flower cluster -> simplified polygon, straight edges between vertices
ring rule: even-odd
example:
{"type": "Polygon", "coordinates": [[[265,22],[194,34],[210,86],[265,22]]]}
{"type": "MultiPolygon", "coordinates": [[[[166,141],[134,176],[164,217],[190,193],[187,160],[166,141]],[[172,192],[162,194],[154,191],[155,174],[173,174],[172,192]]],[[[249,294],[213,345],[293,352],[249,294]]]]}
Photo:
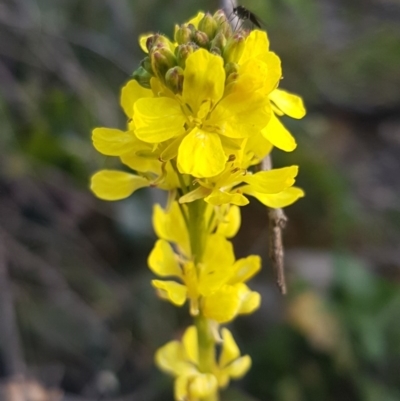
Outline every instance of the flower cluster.
{"type": "Polygon", "coordinates": [[[247,371],[251,364],[249,356],[242,357],[230,332],[219,326],[233,320],[237,315],[252,313],[260,305],[260,295],[249,288],[246,283],[261,267],[260,257],[253,255],[236,261],[230,239],[240,227],[240,207],[249,203],[247,196],[252,196],[268,207],[277,208],[288,206],[304,195],[301,189],[294,186],[298,166],[262,171],[253,168],[275,148],[292,152],[296,146],[295,140],[278,118],[285,114],[293,118],[303,118],[305,111],[301,98],[278,88],[282,75],[280,60],[276,54],[270,51],[268,37],[264,31],[233,30],[221,9],[213,15],[201,13],[183,25],[175,27],[174,42],[159,34],[149,34],[140,38],[140,46],[146,55],[130,81],[122,88],[121,105],[127,117],[127,129],[95,128],[92,136],[94,147],[104,155],[117,157],[133,171],[102,170],[93,175],[90,188],[100,199],[119,200],[144,187],[156,187],[170,192],[170,203],[165,210],[156,204],[153,215],[153,223],[158,239],[148,259],[149,268],[161,279],[152,280],[152,284],[159,296],[177,306],[187,304],[196,324],[187,330],[181,343],[174,341],[161,348],[155,357],[160,368],[175,376],[175,400],[217,400],[217,388],[226,386],[231,378],[238,378],[247,371]],[[215,357],[215,348],[221,346],[220,359],[215,357]]]}

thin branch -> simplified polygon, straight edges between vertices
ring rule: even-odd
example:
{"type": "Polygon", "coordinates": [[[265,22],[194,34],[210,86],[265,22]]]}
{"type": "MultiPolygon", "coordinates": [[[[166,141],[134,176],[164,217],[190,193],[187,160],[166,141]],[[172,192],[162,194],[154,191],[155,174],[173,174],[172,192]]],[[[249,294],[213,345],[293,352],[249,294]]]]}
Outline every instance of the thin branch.
{"type": "MultiPolygon", "coordinates": [[[[285,276],[284,261],[283,229],[284,229],[287,223],[287,218],[283,210],[279,208],[276,209],[268,208],[269,226],[269,256],[277,276],[277,283],[280,290],[283,295],[287,294],[287,289],[285,276]]],[[[261,163],[261,171],[269,171],[272,167],[272,161],[270,156],[268,154],[261,163]]]]}

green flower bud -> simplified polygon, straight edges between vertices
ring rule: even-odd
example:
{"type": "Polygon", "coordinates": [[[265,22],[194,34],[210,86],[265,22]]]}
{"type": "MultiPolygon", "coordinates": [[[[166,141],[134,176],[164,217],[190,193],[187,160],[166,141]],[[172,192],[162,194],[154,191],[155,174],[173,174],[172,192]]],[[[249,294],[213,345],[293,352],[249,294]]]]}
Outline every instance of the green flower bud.
{"type": "Polygon", "coordinates": [[[233,35],[232,34],[232,28],[230,23],[226,16],[225,12],[222,10],[217,10],[213,16],[213,17],[217,24],[217,32],[221,32],[227,38],[228,38],[233,35]]]}
{"type": "Polygon", "coordinates": [[[174,36],[175,41],[179,44],[184,44],[190,42],[192,37],[192,31],[188,26],[184,25],[183,25],[177,29],[174,36]]]}
{"type": "Polygon", "coordinates": [[[224,68],[225,68],[226,77],[233,73],[237,73],[239,69],[239,68],[238,64],[231,62],[227,62],[229,63],[226,63],[224,68]]]}
{"type": "Polygon", "coordinates": [[[225,86],[226,90],[229,91],[231,85],[236,81],[239,76],[238,72],[239,68],[238,64],[230,62],[229,62],[224,66],[226,75],[225,86]]]}
{"type": "Polygon", "coordinates": [[[196,31],[194,35],[193,36],[193,41],[201,47],[203,48],[207,48],[209,43],[209,39],[206,33],[201,31],[196,31]]]}
{"type": "Polygon", "coordinates": [[[245,38],[242,34],[238,33],[236,33],[230,38],[229,38],[223,52],[223,56],[226,63],[231,62],[229,61],[237,62],[242,54],[245,46],[245,38]]]}
{"type": "Polygon", "coordinates": [[[213,17],[208,13],[204,15],[204,16],[200,21],[198,25],[198,29],[206,34],[210,39],[214,38],[217,28],[217,23],[213,17]]]}
{"type": "Polygon", "coordinates": [[[218,48],[222,51],[224,48],[226,44],[226,39],[223,33],[222,32],[218,32],[214,38],[211,43],[211,48],[218,48]]]}
{"type": "Polygon", "coordinates": [[[228,88],[230,84],[234,83],[237,79],[238,79],[239,75],[237,72],[233,72],[226,76],[225,87],[226,88],[228,88]]]}
{"type": "Polygon", "coordinates": [[[166,84],[175,94],[177,93],[181,94],[182,92],[183,86],[184,72],[182,68],[178,66],[177,66],[168,70],[165,76],[165,80],[166,84]]]}
{"type": "Polygon", "coordinates": [[[157,45],[155,48],[153,45],[153,50],[150,55],[152,68],[155,75],[162,80],[164,80],[165,75],[168,70],[176,65],[176,60],[175,56],[168,47],[164,46],[160,47],[157,45]]]}
{"type": "Polygon", "coordinates": [[[176,57],[178,66],[179,66],[184,69],[185,67],[187,57],[199,48],[195,43],[191,42],[187,44],[179,45],[176,50],[176,57]]]}
{"type": "Polygon", "coordinates": [[[146,88],[150,88],[150,79],[151,79],[153,75],[151,74],[142,67],[139,67],[138,69],[133,72],[132,77],[134,79],[142,86],[146,88]]]}

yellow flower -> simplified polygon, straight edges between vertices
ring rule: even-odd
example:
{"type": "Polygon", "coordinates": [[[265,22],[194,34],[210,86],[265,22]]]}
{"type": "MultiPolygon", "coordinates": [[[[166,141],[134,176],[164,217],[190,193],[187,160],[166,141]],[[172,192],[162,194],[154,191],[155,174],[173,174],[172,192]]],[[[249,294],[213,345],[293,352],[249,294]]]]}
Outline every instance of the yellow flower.
{"type": "Polygon", "coordinates": [[[240,206],[246,205],[249,202],[245,194],[255,197],[268,207],[277,208],[288,206],[304,195],[302,190],[293,186],[298,172],[298,167],[294,166],[258,172],[254,174],[247,173],[246,170],[235,167],[235,163],[228,163],[224,171],[218,176],[208,179],[201,179],[197,180],[199,185],[196,189],[181,197],[178,202],[184,203],[193,201],[202,198],[209,204],[217,206],[225,204],[232,204],[240,206]]]}
{"type": "Polygon", "coordinates": [[[261,266],[260,258],[254,255],[235,261],[232,244],[219,234],[212,234],[208,237],[201,263],[195,265],[193,261],[185,259],[185,255],[177,255],[169,243],[162,239],[158,240],[149,256],[148,263],[151,270],[159,276],[175,278],[180,281],[170,280],[153,280],[152,284],[157,290],[159,296],[178,306],[183,305],[188,298],[190,302],[191,315],[198,315],[200,310],[204,316],[220,323],[228,322],[239,314],[251,313],[260,306],[260,295],[250,290],[244,283],[257,273],[261,266]]]}
{"type": "Polygon", "coordinates": [[[212,177],[222,172],[225,167],[227,156],[223,145],[224,137],[233,138],[247,138],[265,127],[270,117],[269,99],[257,92],[241,91],[240,87],[224,97],[225,74],[222,58],[209,53],[205,49],[200,49],[188,56],[184,73],[183,89],[182,94],[173,97],[142,98],[135,102],[133,120],[137,137],[142,141],[156,144],[178,137],[180,142],[177,157],[179,172],[186,174],[190,174],[196,177],[212,177]]]}
{"type": "Polygon", "coordinates": [[[234,85],[240,85],[246,87],[250,90],[260,90],[267,95],[272,103],[272,107],[273,113],[270,120],[262,131],[262,135],[275,146],[282,150],[289,152],[294,150],[297,146],[294,138],[277,117],[285,114],[293,118],[298,119],[302,118],[306,113],[302,99],[298,96],[277,88],[282,74],[281,69],[280,60],[273,52],[269,51],[269,42],[266,32],[255,30],[250,33],[246,40],[246,45],[244,50],[237,61],[239,67],[238,71],[239,77],[234,85]],[[266,74],[254,74],[256,67],[260,71],[266,71],[266,74]]]}
{"type": "Polygon", "coordinates": [[[240,351],[232,335],[228,329],[224,328],[221,330],[222,340],[220,357],[216,363],[212,372],[202,373],[199,369],[199,354],[197,332],[195,326],[190,326],[185,332],[181,342],[177,341],[173,341],[166,344],[157,351],[155,357],[155,361],[158,367],[165,372],[175,377],[175,401],[195,401],[200,400],[215,393],[217,389],[226,387],[229,383],[230,379],[238,379],[245,375],[251,365],[251,360],[248,355],[240,356],[240,351]]]}

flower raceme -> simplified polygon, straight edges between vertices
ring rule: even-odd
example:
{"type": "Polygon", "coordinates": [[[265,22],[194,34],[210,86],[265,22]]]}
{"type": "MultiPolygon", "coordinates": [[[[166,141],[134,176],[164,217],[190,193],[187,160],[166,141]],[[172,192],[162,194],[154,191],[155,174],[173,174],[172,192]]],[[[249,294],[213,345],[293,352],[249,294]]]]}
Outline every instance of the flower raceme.
{"type": "MultiPolygon", "coordinates": [[[[176,174],[193,177],[185,191],[199,190],[195,197],[185,197],[189,202],[203,192],[206,200],[215,204],[230,203],[233,193],[241,205],[248,203],[240,195],[243,191],[235,185],[246,182],[245,176],[249,174],[248,167],[257,163],[270,152],[272,145],[289,152],[296,147],[295,141],[276,116],[284,114],[300,119],[305,113],[301,99],[277,88],[282,75],[279,57],[269,50],[269,43],[266,33],[261,31],[231,31],[223,13],[219,11],[213,16],[201,13],[188,23],[175,28],[175,43],[158,34],[145,36],[141,40],[141,46],[148,54],[133,75],[135,79],[128,82],[121,91],[121,105],[128,118],[127,131],[108,128],[98,128],[93,131],[93,144],[99,152],[108,156],[116,156],[136,173],[113,170],[101,170],[92,177],[92,190],[98,197],[108,200],[123,199],[141,187],[154,186],[167,190],[181,187],[176,174]],[[218,188],[222,196],[217,197],[215,191],[207,191],[203,189],[218,188]],[[231,174],[244,179],[240,181],[229,178],[231,174]],[[228,180],[227,186],[222,179],[228,180]]],[[[285,198],[281,206],[276,196],[269,203],[275,207],[287,206],[303,195],[300,189],[286,191],[293,183],[277,191],[266,188],[260,193],[270,195],[285,191],[278,199],[285,198]]],[[[249,190],[248,195],[256,196],[259,191],[249,190]]],[[[281,180],[287,180],[284,173],[281,180]]]]}
{"type": "Polygon", "coordinates": [[[121,91],[121,106],[127,117],[126,130],[102,127],[94,129],[92,135],[93,145],[103,155],[117,157],[130,172],[119,170],[100,170],[91,177],[91,190],[101,199],[112,201],[124,199],[140,188],[155,187],[168,191],[169,200],[167,208],[156,205],[153,212],[153,225],[158,238],[148,258],[148,266],[157,277],[151,282],[159,297],[178,307],[187,303],[196,325],[187,329],[181,342],[173,341],[158,349],[155,360],[160,368],[175,377],[175,400],[180,401],[218,401],[218,388],[226,387],[230,380],[243,376],[252,364],[249,356],[242,356],[230,332],[221,326],[240,315],[254,312],[260,306],[260,295],[248,287],[247,283],[261,268],[260,256],[254,255],[236,260],[231,239],[240,227],[240,208],[249,202],[247,196],[253,196],[269,208],[285,208],[304,195],[302,190],[294,186],[299,167],[293,166],[257,172],[255,168],[275,147],[288,152],[296,148],[295,140],[279,119],[284,115],[294,118],[303,118],[305,111],[301,98],[278,88],[282,75],[280,58],[270,51],[268,37],[264,31],[233,30],[221,9],[213,15],[201,13],[175,29],[173,42],[161,34],[149,34],[140,38],[140,45],[146,56],[121,91]],[[218,359],[215,351],[220,347],[218,359]]]}

